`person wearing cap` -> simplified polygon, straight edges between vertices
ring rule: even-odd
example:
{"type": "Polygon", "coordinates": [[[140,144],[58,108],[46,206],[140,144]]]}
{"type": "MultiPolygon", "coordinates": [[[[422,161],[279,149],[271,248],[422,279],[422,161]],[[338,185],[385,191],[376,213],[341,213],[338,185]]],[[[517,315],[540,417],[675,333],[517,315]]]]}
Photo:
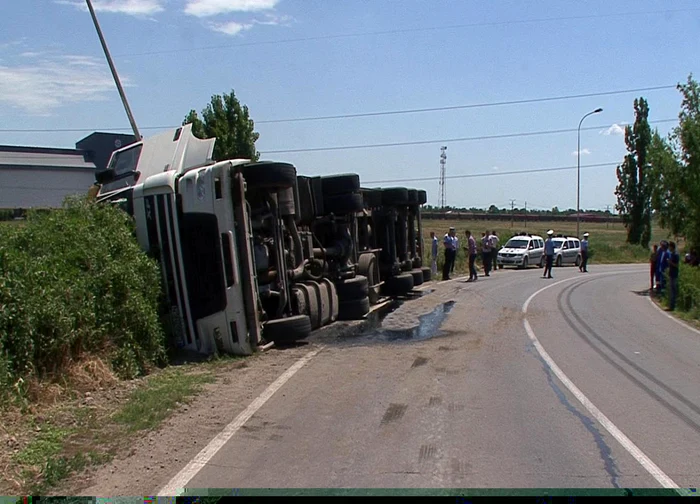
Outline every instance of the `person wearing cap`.
{"type": "Polygon", "coordinates": [[[580,243],[581,255],[581,262],[579,266],[580,272],[587,272],[588,252],[588,245],[589,245],[588,241],[589,233],[585,232],[583,235],[583,239],[580,243]]]}
{"type": "Polygon", "coordinates": [[[552,278],[552,271],[554,256],[554,243],[552,238],[554,233],[553,229],[546,232],[548,236],[545,242],[544,251],[546,258],[545,270],[544,268],[543,278],[552,278]]]}
{"type": "Polygon", "coordinates": [[[443,271],[442,280],[449,280],[450,271],[452,270],[456,255],[456,243],[455,236],[456,232],[454,227],[450,227],[449,232],[443,237],[443,242],[445,253],[445,258],[443,266],[443,271]]]}
{"type": "Polygon", "coordinates": [[[430,231],[431,245],[431,273],[433,278],[437,278],[437,259],[439,251],[438,243],[438,239],[434,231],[430,231]]]}

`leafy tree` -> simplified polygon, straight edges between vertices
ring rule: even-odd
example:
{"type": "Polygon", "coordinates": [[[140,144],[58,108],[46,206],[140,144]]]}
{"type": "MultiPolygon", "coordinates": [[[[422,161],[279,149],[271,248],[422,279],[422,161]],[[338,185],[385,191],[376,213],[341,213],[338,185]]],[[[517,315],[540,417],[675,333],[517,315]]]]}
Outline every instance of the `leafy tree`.
{"type": "Polygon", "coordinates": [[[651,171],[649,163],[648,152],[652,138],[651,130],[648,123],[648,117],[649,109],[647,101],[643,98],[634,100],[635,120],[634,125],[625,127],[625,140],[628,152],[622,164],[617,167],[617,175],[619,182],[615,192],[617,196],[616,208],[621,215],[624,224],[627,229],[627,242],[631,244],[640,244],[647,247],[651,238],[651,190],[652,184],[651,171]]]}
{"type": "Polygon", "coordinates": [[[657,132],[653,135],[650,156],[655,182],[652,193],[652,204],[659,217],[660,223],[674,234],[685,236],[689,243],[696,246],[700,245],[700,86],[690,74],[686,83],[676,86],[683,96],[679,118],[679,125],[673,129],[667,139],[663,139],[657,132]]]}
{"type": "Polygon", "coordinates": [[[230,94],[216,95],[212,96],[211,101],[201,113],[201,120],[195,110],[191,110],[184,119],[183,126],[192,122],[192,133],[199,138],[217,138],[214,150],[214,160],[218,161],[228,159],[245,159],[258,160],[260,154],[256,151],[255,144],[260,134],[254,131],[254,121],[250,119],[248,107],[240,104],[233,89],[230,94]]]}

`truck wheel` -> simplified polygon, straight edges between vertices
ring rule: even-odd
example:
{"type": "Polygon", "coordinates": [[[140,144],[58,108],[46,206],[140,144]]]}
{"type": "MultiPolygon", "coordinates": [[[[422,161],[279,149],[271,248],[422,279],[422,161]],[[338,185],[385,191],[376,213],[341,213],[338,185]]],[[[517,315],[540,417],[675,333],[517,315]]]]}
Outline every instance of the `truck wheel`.
{"type": "Polygon", "coordinates": [[[418,190],[418,200],[419,204],[423,205],[423,204],[427,203],[427,194],[425,190],[418,190]]]}
{"type": "Polygon", "coordinates": [[[293,342],[308,337],[312,330],[311,321],[307,315],[298,315],[279,319],[267,321],[263,326],[263,336],[267,341],[284,342],[293,342]]]}
{"type": "Polygon", "coordinates": [[[330,301],[327,296],[327,291],[318,283],[314,281],[307,281],[305,283],[311,290],[317,300],[318,312],[318,319],[316,320],[312,318],[312,325],[315,327],[320,327],[327,324],[330,320],[330,301]]]}
{"type": "Polygon", "coordinates": [[[381,190],[375,189],[361,189],[366,207],[374,208],[382,206],[382,194],[381,190]]]}
{"type": "Polygon", "coordinates": [[[414,269],[410,271],[410,273],[413,278],[413,286],[415,287],[421,285],[422,285],[424,279],[423,277],[423,273],[421,269],[414,269]]]}
{"type": "Polygon", "coordinates": [[[374,253],[364,253],[366,254],[361,254],[358,263],[358,269],[359,273],[368,278],[368,295],[371,304],[376,304],[379,300],[379,290],[376,286],[380,281],[380,275],[377,261],[374,253]]]}
{"type": "Polygon", "coordinates": [[[325,213],[345,214],[359,212],[364,209],[364,202],[361,194],[357,193],[350,193],[346,194],[324,197],[323,205],[325,213]]]}
{"type": "Polygon", "coordinates": [[[360,177],[356,174],[338,174],[340,175],[322,176],[321,179],[321,185],[324,196],[330,196],[339,195],[356,192],[360,189],[360,177]]]}
{"type": "Polygon", "coordinates": [[[338,320],[355,320],[363,318],[370,311],[370,306],[369,297],[364,297],[366,298],[349,301],[341,301],[339,308],[338,320]]]}
{"type": "Polygon", "coordinates": [[[432,277],[432,272],[430,267],[423,267],[421,268],[420,268],[423,274],[423,278],[424,282],[431,281],[432,277]]]}
{"type": "Polygon", "coordinates": [[[414,189],[408,189],[408,202],[412,204],[419,204],[418,190],[414,189]]]}
{"type": "Polygon", "coordinates": [[[383,286],[384,295],[393,296],[403,296],[413,288],[413,275],[410,273],[406,273],[396,276],[388,277],[383,286]]]}
{"type": "Polygon", "coordinates": [[[296,182],[296,169],[292,164],[279,162],[256,162],[242,166],[241,170],[244,178],[249,187],[253,188],[274,189],[286,189],[294,186],[296,182]]]}
{"type": "Polygon", "coordinates": [[[325,278],[320,281],[321,288],[326,290],[328,297],[330,305],[330,322],[337,320],[339,306],[339,302],[337,292],[335,286],[331,281],[325,278]]]}
{"type": "MultiPolygon", "coordinates": [[[[297,290],[297,289],[303,293],[304,301],[304,314],[308,316],[310,320],[313,329],[317,329],[321,324],[320,297],[316,289],[309,283],[304,283],[294,284],[291,290],[297,290]]],[[[299,309],[301,310],[303,304],[299,302],[299,309]]]]}
{"type": "Polygon", "coordinates": [[[369,285],[367,277],[358,274],[356,277],[340,281],[336,283],[336,289],[341,303],[343,302],[362,299],[368,296],[368,285],[369,285]]]}
{"type": "Polygon", "coordinates": [[[392,205],[404,205],[408,203],[408,189],[404,188],[388,188],[386,189],[382,189],[382,204],[391,206],[392,205]]]}

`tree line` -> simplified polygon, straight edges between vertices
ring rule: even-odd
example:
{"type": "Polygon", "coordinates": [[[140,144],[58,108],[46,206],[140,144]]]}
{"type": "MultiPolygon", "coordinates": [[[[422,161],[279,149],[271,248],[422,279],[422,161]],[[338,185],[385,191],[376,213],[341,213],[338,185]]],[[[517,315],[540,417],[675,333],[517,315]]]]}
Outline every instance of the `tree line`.
{"type": "Polygon", "coordinates": [[[656,130],[652,131],[648,123],[649,107],[647,100],[642,97],[634,100],[635,122],[625,128],[625,140],[627,153],[623,161],[617,168],[618,184],[616,190],[617,201],[616,209],[620,213],[627,230],[627,243],[649,246],[653,218],[657,218],[660,225],[667,229],[674,235],[683,237],[692,248],[700,245],[700,86],[690,74],[685,84],[678,83],[677,88],[682,96],[681,109],[678,116],[679,122],[665,138],[656,130]]]}

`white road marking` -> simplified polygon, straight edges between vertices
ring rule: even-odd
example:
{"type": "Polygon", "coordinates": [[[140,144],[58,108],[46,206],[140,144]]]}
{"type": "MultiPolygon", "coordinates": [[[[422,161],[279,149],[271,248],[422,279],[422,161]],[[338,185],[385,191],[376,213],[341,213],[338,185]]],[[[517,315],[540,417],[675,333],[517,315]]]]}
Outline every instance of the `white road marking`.
{"type": "Polygon", "coordinates": [[[192,479],[258,410],[296,373],[324,348],[322,347],[308,353],[294,364],[281,375],[259,396],[215,437],[175,476],[156,494],[159,496],[178,496],[184,494],[184,488],[192,479]]]}
{"type": "MultiPolygon", "coordinates": [[[[595,420],[599,422],[652,477],[665,488],[676,489],[681,495],[685,495],[686,491],[682,489],[668,476],[593,404],[557,365],[542,346],[535,334],[526,317],[523,320],[524,327],[530,339],[540,355],[550,369],[562,383],[577,399],[595,420]]],[[[577,276],[556,282],[538,290],[527,299],[522,308],[523,314],[527,314],[527,309],[531,301],[543,291],[575,278],[583,278],[577,276]]],[[[629,271],[624,272],[609,272],[590,275],[584,278],[589,278],[593,276],[617,273],[632,273],[629,271]]]]}
{"type": "Polygon", "coordinates": [[[689,330],[698,334],[700,334],[700,330],[697,329],[682,321],[666,312],[662,309],[649,297],[646,299],[658,310],[664,315],[670,319],[684,327],[689,330]]]}

